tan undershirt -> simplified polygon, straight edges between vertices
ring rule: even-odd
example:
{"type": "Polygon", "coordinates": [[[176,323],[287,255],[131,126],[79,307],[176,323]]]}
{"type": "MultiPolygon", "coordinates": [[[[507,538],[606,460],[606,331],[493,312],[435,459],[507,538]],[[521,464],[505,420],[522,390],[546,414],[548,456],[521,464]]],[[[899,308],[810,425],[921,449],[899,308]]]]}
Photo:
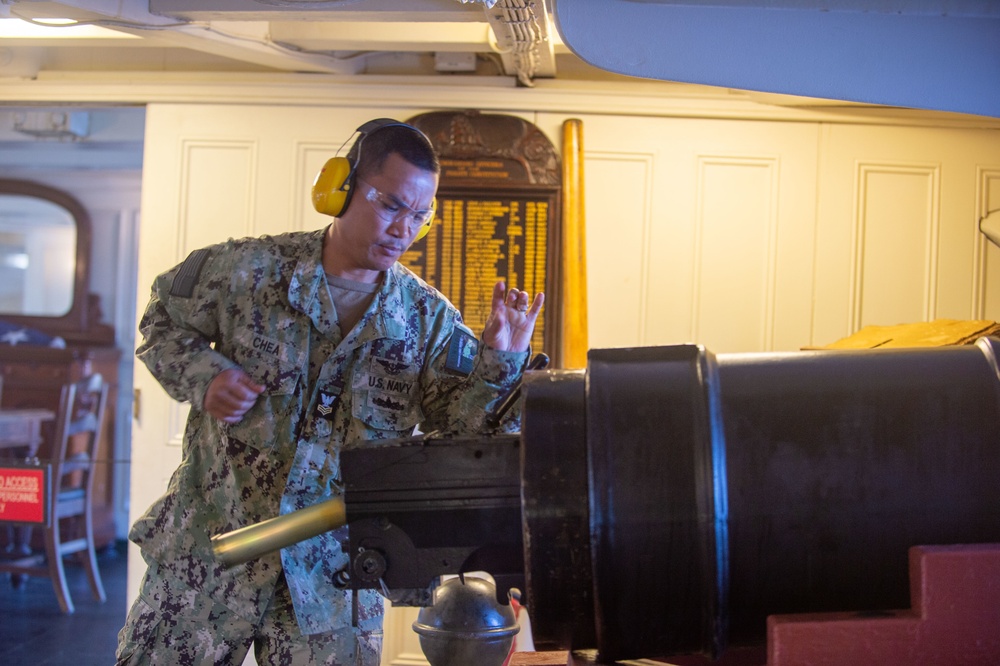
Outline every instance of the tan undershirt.
{"type": "Polygon", "coordinates": [[[328,274],[326,276],[339,321],[342,336],[346,337],[358,322],[367,310],[380,287],[380,282],[372,283],[358,282],[328,274]]]}

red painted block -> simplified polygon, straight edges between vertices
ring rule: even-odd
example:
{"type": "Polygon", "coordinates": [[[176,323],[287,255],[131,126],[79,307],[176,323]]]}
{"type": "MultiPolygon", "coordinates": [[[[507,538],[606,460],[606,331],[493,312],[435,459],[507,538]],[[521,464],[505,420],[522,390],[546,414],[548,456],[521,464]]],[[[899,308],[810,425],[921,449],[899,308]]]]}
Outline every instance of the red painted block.
{"type": "Polygon", "coordinates": [[[842,613],[779,615],[769,617],[767,622],[768,666],[983,666],[1000,664],[1000,544],[982,545],[932,546],[913,547],[909,552],[912,609],[885,613],[842,613]]]}
{"type": "MultiPolygon", "coordinates": [[[[767,619],[767,666],[1000,666],[1000,544],[980,545],[922,546],[909,549],[909,562],[912,609],[895,611],[775,615],[767,619]]],[[[520,660],[512,660],[510,665],[562,664],[567,657],[571,666],[589,666],[596,663],[593,655],[557,653],[519,653],[520,660]]],[[[765,664],[761,652],[748,649],[729,649],[714,666],[754,666],[765,664]]],[[[680,666],[709,666],[713,662],[703,657],[690,655],[649,661],[680,666]]]]}

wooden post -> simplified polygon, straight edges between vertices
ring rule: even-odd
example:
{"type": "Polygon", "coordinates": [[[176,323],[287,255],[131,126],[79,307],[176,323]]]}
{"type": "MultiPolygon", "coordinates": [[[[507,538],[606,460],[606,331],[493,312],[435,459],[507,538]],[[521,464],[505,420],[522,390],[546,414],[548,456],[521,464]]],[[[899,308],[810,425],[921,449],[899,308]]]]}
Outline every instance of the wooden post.
{"type": "Polygon", "coordinates": [[[563,145],[562,176],[563,200],[562,266],[560,273],[562,279],[560,304],[561,344],[555,366],[569,369],[586,368],[588,345],[588,330],[584,194],[582,120],[570,119],[563,122],[563,145]]]}

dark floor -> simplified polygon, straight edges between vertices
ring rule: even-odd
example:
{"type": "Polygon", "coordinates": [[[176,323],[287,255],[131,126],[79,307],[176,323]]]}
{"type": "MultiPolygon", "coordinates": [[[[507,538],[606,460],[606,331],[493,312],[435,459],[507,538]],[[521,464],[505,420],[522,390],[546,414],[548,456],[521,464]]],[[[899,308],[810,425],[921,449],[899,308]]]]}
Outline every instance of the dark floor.
{"type": "Polygon", "coordinates": [[[69,615],[61,613],[50,579],[29,577],[20,587],[13,587],[9,574],[0,574],[0,666],[109,666],[113,664],[118,631],[124,622],[127,610],[126,553],[123,544],[100,551],[98,563],[107,599],[102,605],[92,597],[85,570],[71,557],[66,558],[66,573],[76,613],[69,615]]]}

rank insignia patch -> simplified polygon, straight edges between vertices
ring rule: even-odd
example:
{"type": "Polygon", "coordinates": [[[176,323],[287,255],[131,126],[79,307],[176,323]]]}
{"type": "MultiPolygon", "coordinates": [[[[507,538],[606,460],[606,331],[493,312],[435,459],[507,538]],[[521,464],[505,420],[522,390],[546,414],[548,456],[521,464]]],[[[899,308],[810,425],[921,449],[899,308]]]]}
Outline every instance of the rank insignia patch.
{"type": "Polygon", "coordinates": [[[332,420],[338,394],[322,391],[319,394],[319,403],[316,408],[316,417],[327,420],[332,420]]]}

